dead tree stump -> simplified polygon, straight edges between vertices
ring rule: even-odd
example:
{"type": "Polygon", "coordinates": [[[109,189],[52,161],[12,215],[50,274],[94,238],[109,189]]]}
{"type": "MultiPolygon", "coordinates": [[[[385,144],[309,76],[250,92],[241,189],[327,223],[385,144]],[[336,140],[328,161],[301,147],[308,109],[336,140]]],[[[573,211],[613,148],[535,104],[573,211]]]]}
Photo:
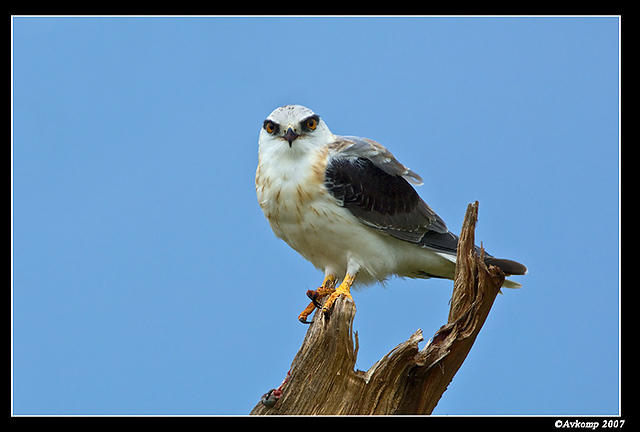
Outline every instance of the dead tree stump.
{"type": "Polygon", "coordinates": [[[467,208],[458,246],[456,271],[448,321],[435,334],[432,339],[421,351],[417,344],[423,340],[422,332],[419,328],[408,340],[400,344],[366,371],[354,370],[358,348],[358,336],[352,331],[356,308],[352,301],[341,297],[337,300],[329,317],[316,313],[300,349],[293,361],[287,380],[280,388],[280,397],[271,408],[260,402],[250,411],[253,415],[423,415],[431,413],[468,354],[490,310],[504,280],[504,273],[496,266],[486,266],[482,256],[477,256],[474,246],[474,236],[478,210],[478,201],[467,208]]]}

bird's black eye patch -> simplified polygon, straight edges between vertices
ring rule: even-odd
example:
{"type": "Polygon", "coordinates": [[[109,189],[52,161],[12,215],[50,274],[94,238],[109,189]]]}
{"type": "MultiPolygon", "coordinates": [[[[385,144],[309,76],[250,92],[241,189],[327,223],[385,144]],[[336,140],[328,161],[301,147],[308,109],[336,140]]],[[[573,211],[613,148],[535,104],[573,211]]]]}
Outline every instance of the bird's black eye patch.
{"type": "Polygon", "coordinates": [[[315,130],[319,122],[319,116],[317,115],[312,115],[301,122],[302,129],[308,132],[315,130]]]}
{"type": "Polygon", "coordinates": [[[263,124],[263,126],[264,130],[268,132],[270,134],[274,134],[278,133],[279,129],[279,125],[276,123],[270,120],[265,120],[263,124]]]}

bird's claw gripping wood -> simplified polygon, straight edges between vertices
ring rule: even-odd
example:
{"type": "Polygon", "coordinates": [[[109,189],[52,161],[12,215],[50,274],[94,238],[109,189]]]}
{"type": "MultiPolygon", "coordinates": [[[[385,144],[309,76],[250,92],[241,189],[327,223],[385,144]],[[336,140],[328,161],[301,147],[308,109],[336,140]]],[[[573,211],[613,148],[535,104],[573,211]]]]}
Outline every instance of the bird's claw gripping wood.
{"type": "Polygon", "coordinates": [[[311,322],[307,320],[308,316],[317,308],[322,308],[322,306],[319,302],[320,299],[334,292],[337,279],[334,275],[329,275],[325,277],[322,285],[316,290],[308,290],[307,295],[311,300],[308,306],[299,314],[298,319],[301,323],[310,324],[311,322]]]}
{"type": "Polygon", "coordinates": [[[331,292],[325,292],[322,287],[318,287],[320,288],[317,290],[308,290],[306,293],[307,297],[311,298],[311,302],[315,307],[316,308],[322,308],[322,304],[317,301],[331,292]]]}
{"type": "Polygon", "coordinates": [[[351,275],[347,273],[347,274],[342,282],[329,297],[324,304],[322,309],[323,313],[328,314],[331,310],[336,299],[341,295],[345,296],[353,301],[353,299],[350,293],[350,289],[354,282],[357,275],[351,275]]]}

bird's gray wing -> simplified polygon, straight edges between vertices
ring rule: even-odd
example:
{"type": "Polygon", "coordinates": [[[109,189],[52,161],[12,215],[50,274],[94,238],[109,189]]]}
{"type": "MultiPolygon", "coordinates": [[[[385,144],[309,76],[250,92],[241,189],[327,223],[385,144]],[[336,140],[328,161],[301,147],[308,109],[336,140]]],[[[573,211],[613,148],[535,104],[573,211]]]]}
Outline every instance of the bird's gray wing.
{"type": "Polygon", "coordinates": [[[394,176],[399,175],[409,182],[415,185],[422,185],[423,182],[421,177],[398,161],[386,148],[377,142],[371,139],[353,136],[336,136],[335,141],[329,145],[334,156],[348,158],[359,157],[369,159],[376,166],[386,173],[394,176]]]}
{"type": "MultiPolygon", "coordinates": [[[[335,141],[329,145],[329,156],[325,172],[325,185],[331,195],[363,223],[401,240],[413,243],[418,246],[455,256],[457,252],[458,236],[450,232],[441,218],[423,201],[409,182],[421,184],[421,177],[402,164],[385,148],[377,142],[365,138],[351,137],[336,137],[335,141]]],[[[507,275],[521,275],[527,272],[526,266],[511,260],[496,258],[485,251],[485,263],[499,266],[507,275]]],[[[480,248],[476,246],[476,252],[480,254],[480,248]]]]}
{"type": "Polygon", "coordinates": [[[330,150],[325,175],[325,185],[332,196],[363,223],[371,227],[384,232],[398,239],[414,243],[420,246],[455,254],[458,240],[456,236],[449,232],[444,222],[421,198],[409,182],[421,184],[421,177],[402,164],[383,146],[371,139],[350,137],[339,137],[329,146],[330,150]]]}

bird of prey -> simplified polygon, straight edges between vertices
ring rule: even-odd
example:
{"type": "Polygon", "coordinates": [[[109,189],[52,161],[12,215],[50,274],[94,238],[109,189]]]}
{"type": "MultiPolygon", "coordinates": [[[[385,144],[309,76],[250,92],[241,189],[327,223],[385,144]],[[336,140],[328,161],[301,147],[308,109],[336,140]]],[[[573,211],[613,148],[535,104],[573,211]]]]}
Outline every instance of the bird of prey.
{"type": "MultiPolygon", "coordinates": [[[[307,324],[307,317],[317,307],[322,307],[323,312],[329,312],[337,297],[341,295],[351,298],[350,289],[353,285],[365,285],[384,280],[393,275],[412,278],[454,278],[458,237],[447,229],[445,223],[421,198],[411,185],[422,185],[421,177],[401,163],[382,144],[367,138],[334,135],[320,116],[302,105],[287,105],[275,109],[264,121],[259,136],[259,158],[255,181],[258,201],[275,234],[324,273],[323,283],[318,289],[307,292],[312,301],[297,318],[307,324]],[[328,295],[322,306],[317,300],[328,295]]],[[[506,275],[524,275],[527,270],[525,266],[512,260],[500,259],[485,253],[485,261],[501,268],[506,275]]],[[[503,286],[513,288],[520,287],[518,283],[506,280],[503,286]]]]}

